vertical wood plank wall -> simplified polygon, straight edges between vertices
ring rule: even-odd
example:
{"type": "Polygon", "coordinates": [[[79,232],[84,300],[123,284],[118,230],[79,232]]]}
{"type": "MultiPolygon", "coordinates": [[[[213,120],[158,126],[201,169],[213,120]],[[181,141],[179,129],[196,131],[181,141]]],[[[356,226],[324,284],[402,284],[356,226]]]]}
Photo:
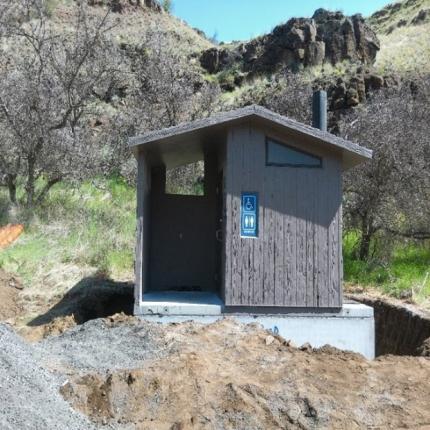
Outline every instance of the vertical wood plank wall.
{"type": "Polygon", "coordinates": [[[225,283],[225,305],[230,306],[267,306],[333,308],[342,307],[341,192],[341,161],[332,154],[323,155],[323,169],[265,166],[265,132],[250,124],[230,129],[227,140],[226,186],[225,283]],[[259,196],[259,237],[255,239],[240,238],[240,209],[242,192],[257,192],[259,196]]]}
{"type": "Polygon", "coordinates": [[[151,180],[150,167],[147,162],[143,152],[139,152],[137,159],[138,166],[137,185],[137,214],[136,237],[135,262],[135,305],[137,308],[142,300],[145,287],[148,282],[149,240],[150,219],[149,215],[149,211],[151,180]]]}

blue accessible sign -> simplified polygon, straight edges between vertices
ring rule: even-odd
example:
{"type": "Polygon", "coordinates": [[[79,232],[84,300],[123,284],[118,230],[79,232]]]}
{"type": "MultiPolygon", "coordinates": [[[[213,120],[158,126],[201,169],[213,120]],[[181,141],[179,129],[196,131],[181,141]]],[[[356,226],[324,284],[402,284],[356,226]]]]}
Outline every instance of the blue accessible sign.
{"type": "Polygon", "coordinates": [[[254,238],[258,237],[258,197],[257,193],[242,193],[241,210],[241,237],[245,237],[254,238]]]}

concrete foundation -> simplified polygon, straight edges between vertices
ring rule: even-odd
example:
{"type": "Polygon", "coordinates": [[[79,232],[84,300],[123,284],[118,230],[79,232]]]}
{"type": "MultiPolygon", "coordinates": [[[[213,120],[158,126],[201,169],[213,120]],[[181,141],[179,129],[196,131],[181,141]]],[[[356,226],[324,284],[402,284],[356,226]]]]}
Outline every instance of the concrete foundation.
{"type": "Polygon", "coordinates": [[[299,346],[307,342],[317,348],[328,344],[337,348],[359,353],[371,360],[375,357],[375,332],[373,308],[359,303],[345,303],[342,308],[327,312],[314,310],[296,311],[291,310],[274,314],[249,312],[227,312],[218,296],[208,293],[187,293],[167,292],[145,294],[145,299],[135,310],[135,314],[147,320],[164,323],[179,322],[192,320],[201,323],[211,323],[225,317],[233,317],[241,323],[259,323],[265,328],[281,336],[299,346]]]}

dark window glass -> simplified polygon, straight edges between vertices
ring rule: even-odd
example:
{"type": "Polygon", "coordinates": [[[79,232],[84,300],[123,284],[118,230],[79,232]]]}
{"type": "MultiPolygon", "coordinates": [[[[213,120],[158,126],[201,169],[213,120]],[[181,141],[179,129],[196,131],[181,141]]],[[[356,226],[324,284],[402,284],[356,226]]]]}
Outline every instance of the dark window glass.
{"type": "Polygon", "coordinates": [[[266,145],[266,165],[279,166],[306,167],[322,167],[322,161],[320,157],[308,153],[267,138],[266,145]]]}

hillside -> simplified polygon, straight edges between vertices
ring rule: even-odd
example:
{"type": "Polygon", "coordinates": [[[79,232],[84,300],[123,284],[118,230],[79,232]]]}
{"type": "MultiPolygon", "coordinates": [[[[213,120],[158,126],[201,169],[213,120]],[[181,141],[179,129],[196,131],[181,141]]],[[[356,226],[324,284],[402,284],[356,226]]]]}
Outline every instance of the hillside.
{"type": "Polygon", "coordinates": [[[421,73],[430,72],[430,0],[407,0],[391,4],[372,15],[368,20],[369,25],[376,31],[381,42],[381,49],[377,57],[375,65],[377,69],[402,74],[417,71],[421,73]]]}
{"type": "MultiPolygon", "coordinates": [[[[202,33],[190,27],[187,23],[162,9],[156,0],[145,0],[141,2],[133,0],[117,0],[112,2],[107,0],[89,0],[88,2],[94,15],[101,17],[109,11],[112,28],[109,33],[112,40],[121,45],[137,45],[145,41],[145,36],[151,32],[155,32],[168,41],[175,41],[175,47],[180,54],[188,55],[214,46],[202,33]]],[[[71,9],[72,5],[69,1],[59,0],[52,0],[49,9],[51,20],[65,30],[71,24],[71,9]]]]}

